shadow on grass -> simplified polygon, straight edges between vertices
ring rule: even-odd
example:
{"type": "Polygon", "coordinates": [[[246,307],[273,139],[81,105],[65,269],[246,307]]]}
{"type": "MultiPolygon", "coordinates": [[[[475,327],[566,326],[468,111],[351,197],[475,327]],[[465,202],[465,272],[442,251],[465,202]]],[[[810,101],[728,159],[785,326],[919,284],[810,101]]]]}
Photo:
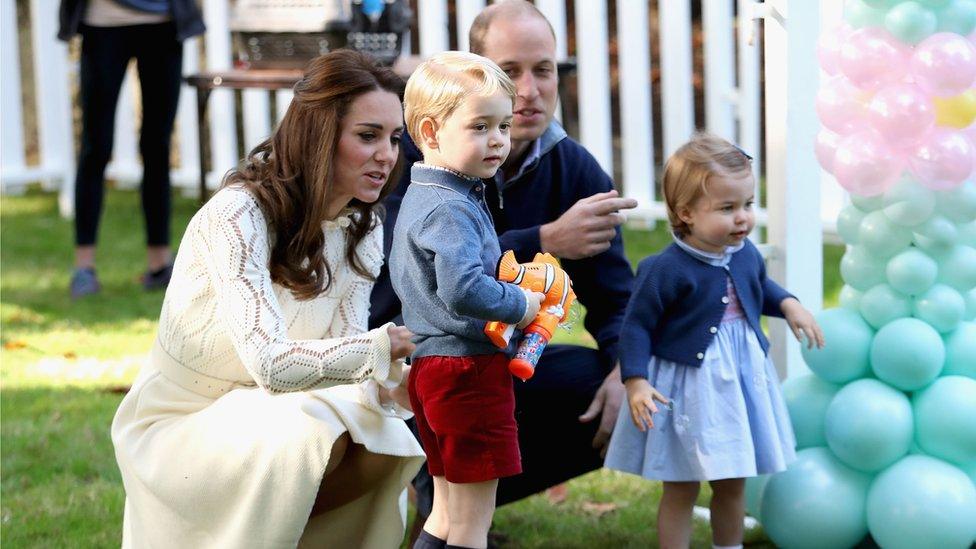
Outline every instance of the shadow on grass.
{"type": "Polygon", "coordinates": [[[121,525],[124,494],[109,434],[110,422],[123,395],[96,388],[61,387],[35,387],[13,388],[3,388],[0,409],[3,419],[0,435],[3,462],[2,483],[3,494],[0,529],[5,547],[118,547],[121,540],[121,525]]]}

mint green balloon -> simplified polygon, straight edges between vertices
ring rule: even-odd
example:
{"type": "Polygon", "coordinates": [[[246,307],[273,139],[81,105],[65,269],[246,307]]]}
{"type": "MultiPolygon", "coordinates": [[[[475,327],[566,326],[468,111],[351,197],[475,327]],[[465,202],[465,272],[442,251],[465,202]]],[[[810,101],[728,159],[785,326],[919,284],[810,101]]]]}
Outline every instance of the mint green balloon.
{"type": "Polygon", "coordinates": [[[946,284],[960,291],[969,291],[976,286],[976,249],[968,246],[956,245],[943,256],[939,257],[939,274],[937,280],[946,284]]]}
{"type": "Polygon", "coordinates": [[[825,380],[832,383],[845,383],[866,376],[870,370],[870,355],[871,343],[874,332],[865,320],[855,311],[844,308],[835,308],[822,311],[815,316],[824,334],[825,346],[819,349],[802,346],[801,353],[806,363],[812,371],[825,380]]]}
{"type": "Polygon", "coordinates": [[[885,215],[894,223],[900,226],[907,227],[917,226],[927,220],[935,212],[936,202],[936,196],[935,192],[920,184],[911,178],[906,176],[901,179],[886,191],[883,196],[885,215]]]}
{"type": "Polygon", "coordinates": [[[953,375],[964,376],[976,380],[976,323],[970,321],[961,323],[954,331],[944,336],[946,352],[946,362],[942,375],[947,376],[953,375]]]}
{"type": "Polygon", "coordinates": [[[839,390],[827,409],[824,424],[825,437],[832,452],[845,464],[857,470],[869,473],[876,472],[892,464],[908,452],[913,438],[914,430],[911,403],[905,394],[875,379],[861,379],[850,383],[839,390]]]}
{"type": "Polygon", "coordinates": [[[957,240],[958,244],[976,248],[976,221],[963,224],[957,226],[958,230],[958,238],[957,240]]]}
{"type": "Polygon", "coordinates": [[[892,321],[901,318],[912,316],[912,304],[909,297],[901,294],[887,284],[880,284],[864,292],[860,301],[859,311],[864,319],[874,328],[878,329],[892,321]]]}
{"type": "Polygon", "coordinates": [[[766,485],[772,475],[761,475],[759,476],[746,478],[745,485],[745,490],[746,510],[748,514],[758,520],[760,516],[762,496],[766,485]]]}
{"type": "Polygon", "coordinates": [[[938,265],[934,260],[923,252],[915,248],[911,248],[895,256],[887,263],[886,270],[887,282],[897,291],[906,295],[916,295],[925,291],[935,283],[938,273],[938,265]]]}
{"type": "Polygon", "coordinates": [[[943,32],[950,32],[966,36],[970,34],[976,27],[976,3],[972,0],[955,0],[954,2],[940,11],[937,15],[939,23],[938,27],[938,31],[943,32]]]}
{"type": "Polygon", "coordinates": [[[897,4],[903,0],[862,0],[864,4],[873,8],[883,9],[885,10],[897,4]]]}
{"type": "Polygon", "coordinates": [[[858,243],[869,250],[876,256],[888,258],[907,248],[912,243],[912,231],[891,222],[883,211],[874,211],[867,214],[862,221],[858,233],[858,243]]]}
{"type": "Polygon", "coordinates": [[[859,310],[860,299],[862,298],[863,294],[862,292],[850,286],[845,284],[841,289],[839,293],[839,302],[841,306],[855,311],[859,310]]]}
{"type": "Polygon", "coordinates": [[[922,6],[926,8],[933,9],[940,9],[945,7],[955,0],[914,0],[922,6]]]}
{"type": "Polygon", "coordinates": [[[885,17],[884,26],[892,35],[909,44],[915,44],[925,39],[936,31],[938,24],[938,19],[934,13],[917,2],[902,2],[889,10],[885,17]]]}
{"type": "Polygon", "coordinates": [[[889,323],[879,330],[875,336],[870,348],[870,362],[872,370],[879,379],[903,391],[914,391],[927,385],[939,375],[945,360],[945,348],[944,343],[938,332],[931,326],[923,321],[915,318],[902,318],[889,323]]]}
{"type": "Polygon", "coordinates": [[[936,284],[924,293],[914,299],[912,315],[917,318],[927,323],[941,333],[947,333],[955,330],[964,317],[965,311],[965,302],[961,294],[953,288],[943,284],[936,284]]]}
{"type": "Polygon", "coordinates": [[[885,269],[887,260],[875,256],[862,246],[850,246],[841,260],[840,269],[842,277],[846,284],[860,291],[865,291],[876,285],[886,281],[885,269]]]}
{"type": "Polygon", "coordinates": [[[976,485],[976,460],[974,462],[960,466],[960,469],[969,476],[974,485],[976,485]]]}
{"type": "Polygon", "coordinates": [[[956,224],[966,224],[976,220],[976,182],[969,180],[952,189],[935,193],[936,203],[939,214],[956,224]]]}
{"type": "Polygon", "coordinates": [[[861,223],[867,213],[852,204],[847,205],[839,212],[837,220],[837,231],[839,235],[845,243],[853,245],[858,243],[858,235],[861,223]]]}
{"type": "Polygon", "coordinates": [[[904,458],[877,476],[871,486],[867,499],[867,522],[872,536],[879,546],[888,549],[968,548],[976,537],[976,488],[963,471],[943,461],[928,456],[915,455],[904,458]]]}
{"type": "Polygon", "coordinates": [[[864,196],[852,194],[850,197],[851,203],[861,210],[867,213],[881,209],[884,205],[883,194],[881,194],[870,196],[864,196]]]}
{"type": "Polygon", "coordinates": [[[844,18],[852,28],[857,29],[867,27],[879,27],[885,24],[885,10],[871,7],[862,0],[851,0],[844,6],[844,18]]]}
{"type": "Polygon", "coordinates": [[[782,385],[783,396],[790,414],[790,418],[797,444],[797,449],[821,446],[827,445],[824,430],[824,421],[827,408],[840,388],[839,386],[828,382],[813,374],[805,374],[799,376],[787,378],[782,385]]]}
{"type": "Polygon", "coordinates": [[[913,242],[919,247],[929,252],[934,253],[947,250],[955,244],[959,236],[957,226],[946,218],[939,215],[935,215],[922,224],[912,229],[913,233],[913,242]]]}
{"type": "Polygon", "coordinates": [[[846,466],[825,447],[802,449],[786,471],[772,476],[764,488],[761,509],[761,521],[766,532],[777,546],[798,549],[821,549],[825,547],[853,547],[867,534],[866,505],[871,476],[846,466]]]}
{"type": "Polygon", "coordinates": [[[957,464],[962,464],[976,461],[976,380],[963,376],[950,376],[941,376],[930,385],[913,396],[913,407],[916,426],[916,439],[920,447],[929,455],[957,464]]]}
{"type": "Polygon", "coordinates": [[[971,321],[976,321],[976,288],[962,294],[966,305],[966,311],[964,314],[964,320],[971,321]]]}

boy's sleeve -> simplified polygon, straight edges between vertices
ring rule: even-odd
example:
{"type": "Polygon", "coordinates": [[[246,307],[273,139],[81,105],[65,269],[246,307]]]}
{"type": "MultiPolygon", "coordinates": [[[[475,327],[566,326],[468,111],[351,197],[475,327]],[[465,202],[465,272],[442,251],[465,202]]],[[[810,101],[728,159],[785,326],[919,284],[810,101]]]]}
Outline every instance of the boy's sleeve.
{"type": "Polygon", "coordinates": [[[633,377],[647,378],[647,365],[652,353],[651,335],[664,310],[665,305],[659,285],[662,281],[658,269],[654,269],[654,258],[648,258],[640,263],[632,293],[622,323],[619,344],[619,359],[621,367],[621,377],[623,381],[633,377]]]}
{"type": "Polygon", "coordinates": [[[499,281],[486,274],[480,254],[482,247],[482,230],[474,206],[462,201],[449,201],[435,208],[422,224],[418,224],[414,240],[420,248],[430,253],[433,258],[436,279],[437,295],[453,313],[488,321],[499,321],[514,324],[521,320],[527,308],[525,295],[518,286],[499,281]]]}

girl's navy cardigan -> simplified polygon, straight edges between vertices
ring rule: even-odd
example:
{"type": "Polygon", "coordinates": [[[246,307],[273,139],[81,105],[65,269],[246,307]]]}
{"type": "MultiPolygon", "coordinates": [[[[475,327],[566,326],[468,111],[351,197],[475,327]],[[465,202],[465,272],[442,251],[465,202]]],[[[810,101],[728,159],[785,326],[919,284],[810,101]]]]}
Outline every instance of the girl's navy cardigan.
{"type": "Polygon", "coordinates": [[[673,243],[659,254],[646,258],[639,264],[634,287],[623,322],[619,343],[619,352],[622,378],[647,377],[649,360],[652,355],[684,365],[699,367],[723,317],[728,302],[726,277],[730,276],[747,320],[756,334],[764,352],[768,352],[769,343],[760,326],[760,315],[783,317],[780,305],[783,300],[793,296],[766,276],[765,264],[760,253],[747,239],[743,248],[734,253],[726,267],[709,265],[695,258],[673,243]]]}

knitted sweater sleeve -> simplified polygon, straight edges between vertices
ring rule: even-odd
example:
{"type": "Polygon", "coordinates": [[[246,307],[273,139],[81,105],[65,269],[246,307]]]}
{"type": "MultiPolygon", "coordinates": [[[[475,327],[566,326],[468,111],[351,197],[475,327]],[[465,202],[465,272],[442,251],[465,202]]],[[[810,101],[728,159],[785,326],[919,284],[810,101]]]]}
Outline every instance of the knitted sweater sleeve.
{"type": "MultiPolygon", "coordinates": [[[[367,332],[352,333],[353,329],[342,330],[343,335],[324,339],[289,340],[281,308],[274,293],[268,267],[270,254],[268,226],[256,201],[245,191],[228,189],[214,196],[220,203],[208,209],[208,216],[201,230],[209,252],[204,254],[216,294],[218,322],[222,324],[245,368],[259,386],[272,393],[299,391],[317,387],[361,382],[371,377],[382,380],[390,378],[390,344],[386,326],[367,332]]],[[[343,298],[349,318],[365,318],[351,301],[360,300],[368,304],[368,293],[358,287],[343,298]]]]}
{"type": "Polygon", "coordinates": [[[669,278],[662,275],[660,265],[657,265],[657,258],[652,256],[642,261],[639,265],[633,289],[623,320],[619,342],[619,359],[621,367],[621,376],[623,380],[633,377],[647,378],[647,366],[652,353],[652,334],[666,307],[665,289],[661,286],[669,278]]]}

